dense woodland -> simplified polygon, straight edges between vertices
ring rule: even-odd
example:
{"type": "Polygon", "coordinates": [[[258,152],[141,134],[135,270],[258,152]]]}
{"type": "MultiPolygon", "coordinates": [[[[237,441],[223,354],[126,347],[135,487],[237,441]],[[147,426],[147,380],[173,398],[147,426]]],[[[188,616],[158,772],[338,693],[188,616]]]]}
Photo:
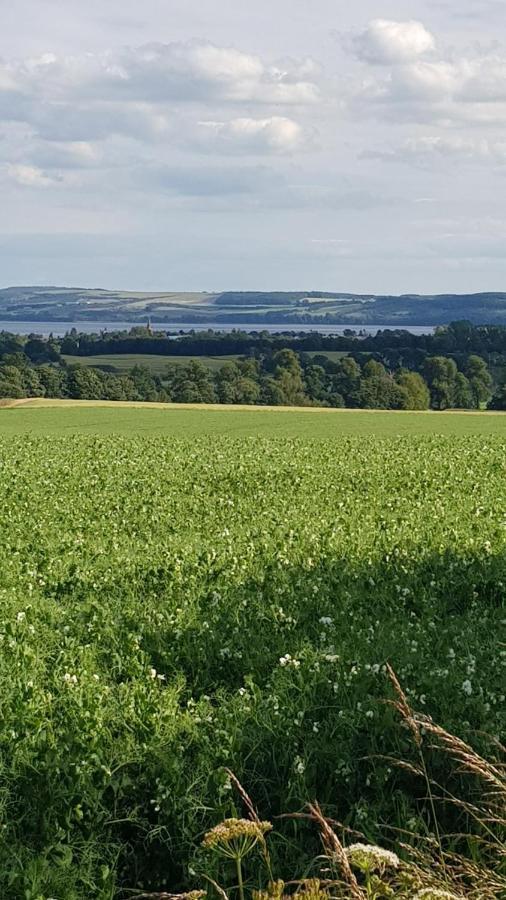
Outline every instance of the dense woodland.
{"type": "Polygon", "coordinates": [[[405,331],[380,331],[373,337],[350,331],[341,337],[329,337],[318,334],[221,333],[213,331],[174,336],[139,326],[127,332],[87,335],[73,329],[63,338],[18,335],[0,332],[0,397],[17,398],[36,397],[236,404],[282,405],[387,409],[506,409],[506,393],[501,375],[506,362],[506,326],[474,326],[467,322],[456,322],[429,335],[415,335],[405,331]],[[67,363],[64,356],[83,357],[118,354],[149,354],[168,357],[164,375],[153,375],[148,368],[139,365],[121,375],[110,365],[92,367],[67,363]],[[237,361],[226,361],[218,371],[212,371],[197,357],[237,355],[237,361]],[[178,356],[196,357],[188,363],[178,363],[178,356]],[[327,353],[342,352],[342,358],[328,358],[327,353]]]}

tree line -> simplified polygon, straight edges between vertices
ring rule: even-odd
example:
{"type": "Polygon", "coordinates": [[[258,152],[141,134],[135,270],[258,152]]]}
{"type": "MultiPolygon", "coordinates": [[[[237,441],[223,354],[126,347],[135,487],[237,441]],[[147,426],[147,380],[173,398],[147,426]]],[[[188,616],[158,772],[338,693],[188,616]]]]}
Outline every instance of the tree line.
{"type": "Polygon", "coordinates": [[[310,406],[410,410],[463,408],[467,409],[506,408],[506,393],[502,387],[493,396],[493,380],[485,360],[476,354],[465,354],[460,365],[450,356],[423,356],[418,371],[401,365],[390,365],[378,355],[359,351],[334,360],[323,354],[298,353],[289,346],[257,356],[244,356],[236,361],[227,361],[216,371],[212,371],[197,358],[184,365],[176,362],[168,363],[164,375],[154,375],[145,366],[135,366],[126,374],[80,365],[67,365],[59,352],[59,346],[50,340],[24,339],[3,332],[0,336],[0,397],[12,398],[37,397],[201,403],[310,406]]]}
{"type": "Polygon", "coordinates": [[[489,365],[495,362],[497,355],[506,354],[506,326],[483,325],[476,326],[466,321],[455,321],[446,326],[438,326],[433,333],[417,334],[401,329],[380,329],[373,335],[347,328],[342,335],[325,335],[314,332],[292,331],[276,334],[261,330],[251,332],[236,330],[230,332],[206,331],[172,334],[162,331],[153,331],[145,326],[136,326],[129,330],[91,334],[81,333],[74,327],[64,338],[56,338],[51,341],[61,354],[75,356],[88,356],[137,353],[172,356],[245,355],[259,356],[289,347],[297,352],[358,351],[387,354],[395,364],[415,369],[423,356],[452,355],[457,359],[464,354],[475,353],[484,357],[489,365]]]}

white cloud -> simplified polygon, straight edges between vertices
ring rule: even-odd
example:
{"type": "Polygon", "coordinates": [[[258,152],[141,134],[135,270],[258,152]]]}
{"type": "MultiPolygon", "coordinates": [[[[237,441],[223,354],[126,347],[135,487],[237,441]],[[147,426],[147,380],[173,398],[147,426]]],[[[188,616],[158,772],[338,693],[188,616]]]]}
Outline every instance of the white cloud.
{"type": "Polygon", "coordinates": [[[302,147],[307,140],[307,136],[303,128],[294,120],[284,117],[275,116],[270,118],[260,119],[241,117],[226,122],[220,121],[203,121],[199,123],[200,133],[197,139],[200,147],[214,152],[247,153],[290,153],[302,147]]]}
{"type": "Polygon", "coordinates": [[[395,21],[377,18],[371,21],[363,32],[354,39],[354,49],[359,58],[368,63],[384,65],[392,65],[408,63],[435,49],[435,40],[433,36],[421,22],[413,20],[407,21],[395,21]]]}
{"type": "Polygon", "coordinates": [[[19,62],[5,63],[0,69],[0,91],[16,92],[54,102],[95,100],[152,103],[206,101],[304,104],[317,101],[319,94],[315,79],[318,69],[311,61],[296,62],[290,61],[286,67],[266,63],[258,56],[242,52],[232,47],[219,47],[209,42],[190,41],[186,43],[155,43],[102,53],[91,53],[67,57],[48,54],[19,62]]]}
{"type": "Polygon", "coordinates": [[[11,164],[6,166],[6,172],[9,179],[24,187],[28,187],[43,188],[52,187],[59,182],[61,178],[52,176],[35,166],[20,164],[11,164]]]}
{"type": "Polygon", "coordinates": [[[506,122],[506,49],[498,48],[496,44],[492,50],[475,47],[474,52],[460,55],[454,52],[446,57],[433,55],[431,59],[421,57],[408,61],[392,60],[387,72],[380,75],[370,71],[357,85],[351,102],[360,114],[370,112],[393,120],[437,123],[444,126],[469,124],[486,125],[498,125],[506,122]]]}
{"type": "Polygon", "coordinates": [[[11,180],[20,184],[48,184],[46,171],[95,168],[105,156],[101,146],[107,141],[126,138],[131,144],[125,163],[140,162],[149,150],[160,156],[164,148],[173,155],[182,149],[215,154],[246,153],[267,155],[292,152],[303,148],[312,129],[302,128],[287,112],[293,108],[313,105],[319,98],[319,67],[309,59],[283,61],[274,64],[232,47],[219,47],[206,40],[181,43],[152,43],[137,47],[67,56],[47,52],[31,58],[0,62],[0,120],[27,131],[13,149],[13,139],[3,148],[4,162],[34,169],[33,173],[12,170],[11,180]],[[254,106],[266,108],[263,116],[251,115],[254,106]],[[231,108],[237,113],[230,118],[231,108]]]}

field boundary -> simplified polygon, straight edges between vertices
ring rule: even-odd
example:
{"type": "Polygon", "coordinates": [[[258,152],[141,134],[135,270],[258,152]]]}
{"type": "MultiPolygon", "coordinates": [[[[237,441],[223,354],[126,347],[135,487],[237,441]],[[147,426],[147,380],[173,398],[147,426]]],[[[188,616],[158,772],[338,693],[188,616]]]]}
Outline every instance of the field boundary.
{"type": "Polygon", "coordinates": [[[504,411],[480,410],[465,410],[453,409],[440,411],[432,410],[397,410],[317,407],[305,406],[276,406],[217,404],[194,404],[135,401],[88,400],[39,398],[9,399],[0,399],[0,409],[11,409],[72,408],[122,408],[164,410],[189,410],[231,412],[239,411],[289,413],[293,412],[317,414],[342,415],[361,413],[373,415],[390,413],[396,415],[426,415],[438,418],[442,415],[463,416],[494,417],[506,415],[504,411]]]}

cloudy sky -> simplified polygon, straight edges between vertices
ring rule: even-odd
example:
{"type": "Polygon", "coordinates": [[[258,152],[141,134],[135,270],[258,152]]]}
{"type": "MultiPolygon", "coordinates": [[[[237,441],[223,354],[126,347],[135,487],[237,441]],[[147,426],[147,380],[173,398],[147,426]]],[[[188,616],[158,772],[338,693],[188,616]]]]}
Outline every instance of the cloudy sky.
{"type": "Polygon", "coordinates": [[[17,0],[4,6],[0,16],[0,284],[66,284],[152,290],[313,289],[358,292],[429,292],[506,290],[506,22],[502,0],[281,0],[17,0]]]}

